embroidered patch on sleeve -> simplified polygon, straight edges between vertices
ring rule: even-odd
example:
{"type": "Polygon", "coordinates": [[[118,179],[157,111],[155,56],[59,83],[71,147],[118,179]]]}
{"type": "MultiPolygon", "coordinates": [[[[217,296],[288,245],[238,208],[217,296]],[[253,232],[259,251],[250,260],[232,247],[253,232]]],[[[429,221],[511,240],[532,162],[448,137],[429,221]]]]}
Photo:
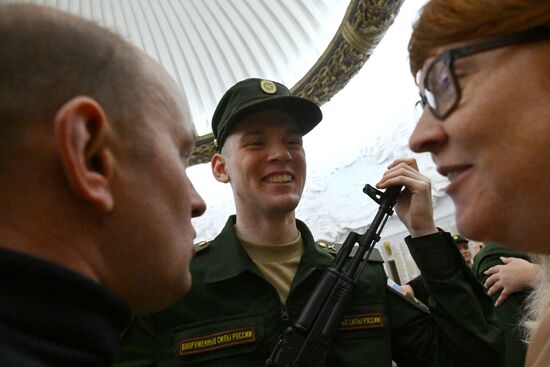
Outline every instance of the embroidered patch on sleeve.
{"type": "Polygon", "coordinates": [[[241,344],[252,343],[256,341],[256,335],[254,326],[224,331],[203,336],[180,339],[178,345],[178,354],[182,356],[215,350],[241,344]]]}
{"type": "Polygon", "coordinates": [[[383,316],[381,312],[370,312],[372,313],[367,313],[352,315],[346,315],[341,322],[340,329],[343,330],[355,330],[364,329],[379,328],[384,326],[383,316]]]}

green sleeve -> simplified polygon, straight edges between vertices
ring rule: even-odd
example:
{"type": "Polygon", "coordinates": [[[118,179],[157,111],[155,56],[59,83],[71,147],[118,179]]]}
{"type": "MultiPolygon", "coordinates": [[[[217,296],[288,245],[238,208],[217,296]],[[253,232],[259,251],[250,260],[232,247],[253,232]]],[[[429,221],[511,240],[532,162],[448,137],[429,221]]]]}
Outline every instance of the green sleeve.
{"type": "MultiPolygon", "coordinates": [[[[505,367],[523,367],[527,350],[527,345],[524,341],[524,333],[521,327],[521,322],[524,304],[530,290],[524,290],[510,295],[500,306],[495,308],[494,311],[504,330],[506,350],[505,351],[505,367]]],[[[524,253],[509,249],[495,243],[489,243],[475,256],[472,271],[482,285],[490,277],[483,272],[494,266],[503,264],[500,257],[512,257],[521,258],[531,262],[530,256],[524,253]]],[[[493,303],[498,299],[500,292],[491,296],[493,303]]]]}
{"type": "Polygon", "coordinates": [[[503,340],[502,331],[494,314],[491,300],[465,263],[450,235],[444,231],[434,234],[413,239],[408,237],[406,241],[410,251],[421,272],[429,297],[427,302],[431,313],[423,313],[406,304],[394,294],[389,296],[388,300],[390,312],[392,341],[392,355],[399,366],[472,366],[477,367],[500,366],[503,354],[503,340]]]}

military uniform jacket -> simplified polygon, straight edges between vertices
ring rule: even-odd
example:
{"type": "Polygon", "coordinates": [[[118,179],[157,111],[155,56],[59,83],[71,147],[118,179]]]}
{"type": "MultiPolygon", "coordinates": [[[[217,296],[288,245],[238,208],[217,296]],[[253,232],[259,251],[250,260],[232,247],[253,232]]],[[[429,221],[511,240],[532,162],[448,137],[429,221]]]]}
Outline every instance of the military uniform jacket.
{"type": "MultiPolygon", "coordinates": [[[[523,367],[525,363],[525,359],[527,351],[527,343],[523,341],[524,334],[521,328],[521,321],[524,309],[524,303],[530,292],[530,289],[511,294],[500,306],[495,308],[495,313],[498,319],[502,323],[505,339],[505,360],[504,367],[523,367]]],[[[532,261],[528,254],[510,249],[495,243],[488,243],[475,255],[472,270],[479,281],[483,284],[488,279],[489,275],[484,274],[485,271],[494,266],[503,264],[499,257],[512,257],[521,258],[530,262],[532,261]]],[[[498,300],[499,292],[492,296],[493,301],[498,300]]]]}
{"type": "MultiPolygon", "coordinates": [[[[193,285],[190,293],[164,311],[134,320],[123,340],[123,353],[117,366],[263,366],[283,331],[298,315],[324,269],[331,263],[333,257],[327,250],[316,245],[306,225],[296,221],[304,242],[304,252],[290,290],[286,303],[282,305],[275,289],[264,277],[239,243],[234,231],[235,217],[231,216],[221,233],[210,243],[207,249],[198,253],[192,262],[193,285]]],[[[327,355],[327,366],[340,367],[390,367],[392,358],[401,366],[461,366],[498,366],[500,361],[500,332],[493,319],[491,302],[466,266],[449,234],[443,232],[417,239],[407,239],[409,246],[423,273],[431,295],[429,312],[386,287],[387,279],[381,263],[370,261],[363,269],[358,286],[347,308],[338,334],[327,355]]]]}

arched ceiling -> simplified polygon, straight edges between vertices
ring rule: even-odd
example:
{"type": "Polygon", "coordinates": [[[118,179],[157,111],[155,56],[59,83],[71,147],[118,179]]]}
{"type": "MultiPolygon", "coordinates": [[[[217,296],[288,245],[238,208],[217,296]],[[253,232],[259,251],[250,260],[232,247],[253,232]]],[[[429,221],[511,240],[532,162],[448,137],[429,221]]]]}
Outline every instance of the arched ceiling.
{"type": "Polygon", "coordinates": [[[293,87],[293,93],[312,100],[320,105],[326,102],[346,84],[364,64],[392,22],[404,0],[134,0],[0,0],[0,3],[17,2],[28,2],[55,7],[94,21],[118,33],[143,50],[163,65],[181,87],[189,102],[198,141],[190,164],[208,161],[213,152],[210,119],[218,100],[231,85],[246,77],[259,77],[277,80],[293,87]]]}

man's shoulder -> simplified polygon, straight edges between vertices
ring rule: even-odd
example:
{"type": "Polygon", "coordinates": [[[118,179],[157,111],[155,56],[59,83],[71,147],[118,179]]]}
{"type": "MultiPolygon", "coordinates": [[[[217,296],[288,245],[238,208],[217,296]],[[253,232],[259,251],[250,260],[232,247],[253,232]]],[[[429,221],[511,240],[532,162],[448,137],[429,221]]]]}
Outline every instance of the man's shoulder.
{"type": "MultiPolygon", "coordinates": [[[[335,256],[342,250],[343,244],[341,243],[324,240],[318,240],[315,245],[325,250],[332,255],[335,256]]],[[[373,248],[368,258],[368,262],[384,263],[384,259],[382,257],[378,249],[373,248]]],[[[354,257],[358,250],[360,245],[355,244],[349,253],[348,257],[354,257]]]]}
{"type": "Polygon", "coordinates": [[[481,257],[479,258],[494,256],[516,257],[520,258],[529,259],[529,254],[515,250],[493,242],[489,242],[475,255],[481,257]]]}
{"type": "Polygon", "coordinates": [[[493,242],[489,242],[474,256],[472,270],[477,277],[482,276],[483,272],[492,266],[502,264],[501,257],[512,257],[521,258],[531,262],[530,256],[526,253],[511,249],[493,242]]]}
{"type": "Polygon", "coordinates": [[[193,274],[197,273],[204,273],[208,269],[209,269],[213,261],[216,262],[216,249],[219,245],[213,240],[208,241],[204,240],[198,242],[194,244],[194,250],[195,252],[190,265],[190,270],[193,274]]]}
{"type": "Polygon", "coordinates": [[[234,217],[230,216],[226,224],[220,233],[214,238],[210,240],[202,240],[194,244],[195,255],[195,259],[198,261],[204,260],[208,258],[214,254],[221,244],[237,240],[234,235],[233,228],[235,221],[234,217]]]}
{"type": "Polygon", "coordinates": [[[199,256],[208,252],[207,250],[208,250],[210,246],[210,242],[204,240],[194,244],[194,246],[195,256],[199,256]]]}

